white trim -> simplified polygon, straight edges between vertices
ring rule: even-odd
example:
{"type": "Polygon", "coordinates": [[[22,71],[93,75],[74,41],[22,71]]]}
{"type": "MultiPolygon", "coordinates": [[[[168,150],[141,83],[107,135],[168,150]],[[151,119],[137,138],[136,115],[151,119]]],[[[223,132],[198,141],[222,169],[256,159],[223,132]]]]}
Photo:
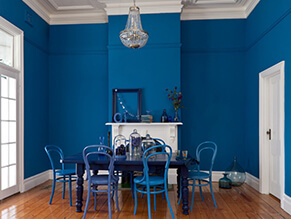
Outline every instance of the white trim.
{"type": "Polygon", "coordinates": [[[33,0],[21,0],[24,2],[35,12],[45,21],[49,24],[50,24],[50,14],[51,14],[47,8],[46,8],[41,4],[37,1],[33,0]]]}
{"type": "Polygon", "coordinates": [[[271,67],[264,71],[259,74],[259,162],[260,182],[259,189],[262,194],[269,194],[269,150],[264,150],[264,146],[268,145],[265,132],[268,128],[266,122],[267,120],[266,115],[267,105],[266,93],[267,87],[266,82],[271,75],[279,73],[281,75],[280,84],[280,129],[281,131],[280,136],[281,144],[280,148],[281,148],[282,159],[280,159],[280,170],[282,170],[281,177],[281,191],[280,200],[282,200],[284,194],[285,188],[285,144],[284,140],[285,132],[285,106],[284,108],[285,100],[284,88],[285,86],[285,73],[284,71],[285,61],[283,61],[271,67]]]}
{"type": "Polygon", "coordinates": [[[260,180],[256,177],[250,174],[251,173],[246,173],[246,180],[245,182],[257,191],[259,191],[259,182],[260,180]]]}
{"type": "MultiPolygon", "coordinates": [[[[171,13],[181,13],[181,20],[224,19],[246,19],[260,1],[261,0],[245,0],[243,4],[241,2],[225,3],[213,1],[206,1],[195,3],[192,5],[183,5],[180,0],[172,0],[144,1],[140,0],[137,4],[140,8],[142,14],[171,13]],[[212,3],[216,2],[216,4],[212,3]]],[[[133,2],[129,0],[120,2],[104,0],[99,0],[95,8],[84,9],[89,6],[84,5],[84,7],[80,6],[70,6],[60,7],[47,2],[50,0],[23,0],[28,6],[50,25],[59,24],[73,24],[96,23],[108,23],[108,15],[128,15],[129,7],[132,6],[133,2]]]]}
{"type": "Polygon", "coordinates": [[[20,192],[25,192],[45,182],[53,178],[52,173],[53,175],[52,170],[48,170],[33,176],[24,180],[23,190],[20,192]]]}
{"type": "Polygon", "coordinates": [[[2,62],[0,66],[3,73],[9,76],[12,74],[15,76],[13,76],[17,81],[17,139],[18,144],[17,157],[17,190],[21,192],[23,188],[24,174],[24,42],[23,44],[24,35],[23,31],[6,20],[0,16],[0,27],[14,37],[13,48],[14,46],[13,67],[3,65],[2,62]]]}
{"type": "Polygon", "coordinates": [[[283,210],[287,212],[287,213],[291,215],[291,198],[285,194],[284,193],[283,198],[281,201],[281,206],[283,210]]]}

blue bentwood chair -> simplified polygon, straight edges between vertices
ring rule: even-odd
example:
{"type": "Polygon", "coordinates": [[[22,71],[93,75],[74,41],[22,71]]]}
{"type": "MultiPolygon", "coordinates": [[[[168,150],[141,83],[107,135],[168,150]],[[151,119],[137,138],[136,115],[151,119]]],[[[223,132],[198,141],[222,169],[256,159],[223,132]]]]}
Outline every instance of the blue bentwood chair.
{"type": "MultiPolygon", "coordinates": [[[[193,183],[189,183],[190,187],[192,184],[191,212],[193,209],[194,198],[195,190],[195,186],[199,187],[201,198],[203,202],[204,200],[202,192],[202,187],[205,186],[209,185],[210,187],[211,194],[215,207],[217,207],[217,206],[214,195],[212,185],[212,171],[217,152],[217,144],[211,141],[206,141],[199,144],[196,150],[196,158],[198,162],[197,166],[196,164],[197,169],[190,169],[188,175],[188,181],[193,181],[193,183]],[[201,162],[201,154],[202,152],[209,156],[209,160],[210,164],[209,165],[209,169],[206,171],[201,171],[200,166],[201,162]],[[196,184],[196,181],[198,181],[198,184],[196,184]],[[201,181],[205,183],[202,184],[201,181]]],[[[182,192],[181,186],[180,189],[180,196],[178,204],[180,204],[181,200],[182,192]]],[[[180,185],[182,184],[181,182],[180,185]]]]}
{"type": "Polygon", "coordinates": [[[118,176],[114,175],[114,164],[115,154],[110,147],[102,145],[91,145],[84,148],[83,153],[83,157],[88,178],[88,191],[86,204],[84,212],[83,219],[85,219],[88,208],[90,197],[91,191],[94,196],[94,210],[96,210],[96,204],[97,206],[96,197],[96,193],[107,192],[108,194],[108,204],[109,218],[111,219],[111,191],[115,190],[116,206],[119,212],[118,199],[118,176]],[[95,159],[108,159],[109,164],[108,165],[108,174],[104,174],[96,175],[95,174],[91,175],[90,168],[89,160],[91,161],[95,159]],[[101,185],[107,185],[107,190],[98,190],[97,187],[101,185]],[[111,156],[108,152],[112,152],[111,156]]]}
{"type": "Polygon", "coordinates": [[[150,194],[154,194],[154,208],[156,212],[156,194],[162,193],[166,193],[165,194],[168,204],[172,217],[173,218],[175,218],[171,207],[167,191],[167,185],[168,171],[171,158],[172,154],[172,150],[170,146],[166,145],[157,145],[152,147],[151,147],[144,151],[143,156],[143,165],[144,167],[143,172],[143,176],[139,176],[135,178],[134,179],[134,192],[135,204],[134,215],[136,215],[137,207],[137,192],[139,192],[143,194],[147,194],[148,210],[148,215],[149,219],[151,219],[150,194]],[[166,161],[164,174],[163,176],[157,175],[149,175],[149,171],[148,162],[150,160],[156,159],[154,158],[160,156],[164,156],[168,159],[166,161]],[[159,149],[157,148],[162,148],[161,152],[156,152],[149,154],[149,151],[154,148],[159,149]],[[146,185],[146,191],[143,190],[146,185]],[[154,188],[151,191],[150,188],[154,188]]]}
{"type": "Polygon", "coordinates": [[[52,203],[53,195],[54,197],[55,186],[56,182],[62,182],[63,184],[63,195],[62,197],[64,200],[65,196],[65,185],[67,181],[69,184],[69,192],[70,206],[72,206],[71,184],[72,181],[76,181],[77,176],[72,176],[76,174],[74,169],[65,169],[65,166],[63,162],[61,165],[61,169],[56,169],[54,159],[53,159],[56,155],[60,161],[61,160],[65,157],[64,156],[63,152],[60,147],[53,145],[48,145],[44,148],[49,158],[52,167],[53,173],[53,183],[51,197],[49,203],[50,204],[52,203]]]}

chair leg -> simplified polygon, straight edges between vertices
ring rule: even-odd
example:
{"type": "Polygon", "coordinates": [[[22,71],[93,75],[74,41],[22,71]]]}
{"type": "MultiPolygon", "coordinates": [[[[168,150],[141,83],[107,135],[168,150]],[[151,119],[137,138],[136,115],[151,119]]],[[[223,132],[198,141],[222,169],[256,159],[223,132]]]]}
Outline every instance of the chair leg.
{"type": "Polygon", "coordinates": [[[135,204],[134,215],[136,215],[137,207],[137,194],[136,187],[136,183],[134,183],[134,194],[135,204]]]}
{"type": "MultiPolygon", "coordinates": [[[[64,182],[63,183],[63,196],[62,197],[64,200],[65,196],[65,189],[66,185],[65,187],[66,183],[64,182]]],[[[65,181],[65,175],[63,179],[65,181]]]]}
{"type": "Polygon", "coordinates": [[[202,191],[201,180],[198,180],[199,184],[199,188],[202,201],[204,201],[203,195],[202,191]]]}
{"type": "Polygon", "coordinates": [[[70,206],[72,206],[72,198],[71,185],[71,175],[69,175],[69,194],[70,206]]]}
{"type": "Polygon", "coordinates": [[[51,197],[49,203],[50,204],[51,204],[54,194],[55,189],[55,185],[56,181],[54,177],[53,182],[52,190],[51,197]]]}
{"type": "Polygon", "coordinates": [[[83,219],[85,219],[88,207],[89,203],[91,190],[90,187],[91,186],[89,182],[88,184],[88,191],[86,204],[83,216],[83,219]]]}
{"type": "Polygon", "coordinates": [[[164,187],[165,191],[166,199],[168,203],[169,208],[173,219],[175,219],[173,211],[170,203],[167,191],[167,185],[166,184],[164,185],[165,189],[164,187]]]}
{"type": "Polygon", "coordinates": [[[156,212],[156,192],[155,194],[156,190],[156,186],[154,186],[154,209],[156,212]]]}
{"type": "MultiPolygon", "coordinates": [[[[143,186],[143,191],[145,191],[146,187],[147,186],[143,186]]],[[[141,199],[143,199],[144,193],[141,194],[141,199]]]]}
{"type": "Polygon", "coordinates": [[[92,195],[94,195],[94,209],[96,212],[97,208],[97,193],[96,192],[92,195]]]}
{"type": "Polygon", "coordinates": [[[195,180],[193,180],[192,188],[192,192],[191,205],[191,211],[193,211],[194,198],[195,190],[195,180]]]}
{"type": "Polygon", "coordinates": [[[116,206],[118,211],[120,211],[118,201],[118,182],[116,182],[115,185],[115,191],[116,189],[115,194],[115,200],[116,198],[115,202],[116,200],[116,206]]]}
{"type": "Polygon", "coordinates": [[[150,197],[150,187],[151,186],[147,185],[147,195],[148,209],[148,218],[151,219],[151,212],[150,197]]]}
{"type": "Polygon", "coordinates": [[[109,183],[108,188],[108,205],[109,219],[113,218],[112,217],[111,212],[111,186],[109,183]]]}
{"type": "Polygon", "coordinates": [[[212,181],[210,181],[210,185],[209,183],[212,197],[215,207],[217,207],[217,206],[214,195],[212,185],[212,181]]]}

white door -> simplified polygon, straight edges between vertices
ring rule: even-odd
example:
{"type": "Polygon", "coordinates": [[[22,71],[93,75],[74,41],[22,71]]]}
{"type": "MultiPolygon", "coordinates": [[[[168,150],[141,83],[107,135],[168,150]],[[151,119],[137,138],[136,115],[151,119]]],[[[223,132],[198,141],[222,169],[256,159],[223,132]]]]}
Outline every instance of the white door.
{"type": "Polygon", "coordinates": [[[269,108],[268,106],[269,114],[269,130],[266,131],[267,137],[269,139],[270,157],[269,159],[270,163],[270,170],[269,168],[270,174],[270,194],[271,194],[280,199],[281,197],[281,176],[280,161],[281,157],[280,140],[280,124],[279,126],[280,120],[279,114],[280,104],[279,105],[280,97],[280,74],[275,74],[277,75],[272,75],[269,79],[269,95],[268,102],[269,108]]]}
{"type": "Polygon", "coordinates": [[[260,115],[259,127],[260,139],[260,175],[259,188],[261,193],[266,194],[271,194],[281,200],[283,197],[285,184],[285,166],[284,133],[285,109],[284,104],[285,100],[284,87],[284,74],[285,62],[283,61],[260,73],[260,101],[259,105],[260,107],[259,111],[260,115]]]}

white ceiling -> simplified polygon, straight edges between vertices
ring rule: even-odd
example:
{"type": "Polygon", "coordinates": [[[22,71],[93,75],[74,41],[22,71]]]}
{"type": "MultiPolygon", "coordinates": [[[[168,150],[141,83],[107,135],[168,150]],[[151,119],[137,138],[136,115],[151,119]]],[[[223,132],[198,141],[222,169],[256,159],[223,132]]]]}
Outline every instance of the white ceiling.
{"type": "MultiPolygon", "coordinates": [[[[129,7],[133,5],[133,0],[22,0],[49,24],[70,24],[93,23],[104,23],[108,22],[108,15],[123,15],[128,14],[129,7]]],[[[140,7],[141,13],[145,14],[160,13],[181,13],[181,20],[221,19],[243,19],[248,17],[260,0],[181,0],[136,0],[136,5],[140,7]]]]}

